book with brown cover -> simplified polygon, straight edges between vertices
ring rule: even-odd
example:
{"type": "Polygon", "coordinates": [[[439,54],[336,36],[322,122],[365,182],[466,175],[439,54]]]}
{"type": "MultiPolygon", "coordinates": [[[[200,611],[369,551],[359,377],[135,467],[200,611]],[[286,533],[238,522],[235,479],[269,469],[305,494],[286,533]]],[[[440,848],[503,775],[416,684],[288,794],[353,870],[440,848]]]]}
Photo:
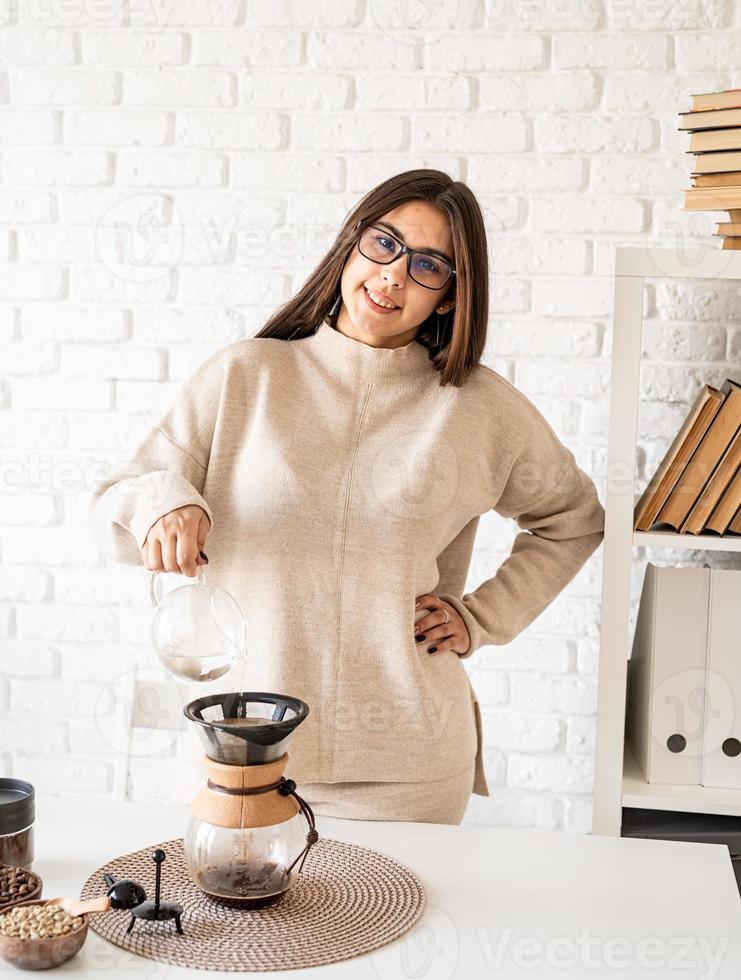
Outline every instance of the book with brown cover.
{"type": "Polygon", "coordinates": [[[736,150],[741,149],[741,128],[737,127],[720,129],[693,131],[690,136],[689,153],[701,153],[722,150],[736,150]]]}
{"type": "Polygon", "coordinates": [[[699,393],[688,416],[669,447],[656,471],[636,505],[634,511],[634,530],[647,531],[655,521],[657,515],[696,448],[700,443],[722,403],[724,396],[720,390],[706,384],[699,393]]]}
{"type": "Polygon", "coordinates": [[[722,248],[728,249],[731,248],[736,249],[741,248],[741,222],[737,221],[730,221],[728,222],[720,222],[716,224],[716,229],[713,233],[713,237],[720,237],[723,241],[722,248]]]}
{"type": "Polygon", "coordinates": [[[718,463],[741,425],[741,385],[727,378],[720,390],[725,397],[712,422],[658,514],[657,522],[663,523],[677,530],[682,523],[713,473],[718,463]]]}
{"type": "Polygon", "coordinates": [[[741,506],[741,468],[739,468],[717,504],[706,524],[705,530],[715,532],[722,535],[727,531],[735,515],[741,506]]]}
{"type": "Polygon", "coordinates": [[[737,171],[741,169],[741,150],[722,150],[709,153],[694,154],[694,174],[705,174],[737,171]]]}
{"type": "Polygon", "coordinates": [[[734,186],[720,187],[690,188],[685,190],[683,210],[726,211],[733,209],[741,208],[741,185],[732,185],[734,186]]]}
{"type": "Polygon", "coordinates": [[[739,508],[729,526],[728,531],[735,534],[741,534],[741,508],[739,508]]]}
{"type": "Polygon", "coordinates": [[[736,88],[704,93],[692,93],[692,111],[733,108],[741,107],[741,88],[736,88]]]}
{"type": "Polygon", "coordinates": [[[730,444],[719,461],[711,477],[706,484],[692,508],[678,529],[680,533],[698,534],[702,532],[708,519],[741,465],[741,428],[739,428],[730,444]]]}
{"type": "Polygon", "coordinates": [[[677,128],[681,131],[691,131],[741,126],[741,108],[731,107],[731,108],[707,110],[693,110],[689,112],[679,113],[680,124],[677,128]]]}
{"type": "Polygon", "coordinates": [[[741,172],[740,170],[726,172],[703,174],[692,172],[690,176],[694,187],[712,187],[741,186],[741,172]]]}

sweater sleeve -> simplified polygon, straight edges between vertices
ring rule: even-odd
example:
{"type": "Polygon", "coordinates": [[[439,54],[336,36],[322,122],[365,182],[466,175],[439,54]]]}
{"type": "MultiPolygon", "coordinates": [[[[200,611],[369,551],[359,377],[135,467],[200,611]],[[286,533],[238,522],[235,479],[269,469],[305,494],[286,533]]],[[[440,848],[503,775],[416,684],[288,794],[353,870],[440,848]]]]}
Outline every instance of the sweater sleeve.
{"type": "Polygon", "coordinates": [[[223,373],[221,352],[217,352],[199,367],[182,385],[168,409],[134,450],[130,458],[94,486],[91,503],[91,520],[94,536],[103,554],[111,560],[128,564],[142,564],[141,548],[151,527],[162,516],[180,507],[195,504],[204,509],[213,527],[213,513],[203,495],[211,447],[221,396],[223,373]]]}
{"type": "Polygon", "coordinates": [[[507,645],[542,612],[578,572],[602,541],[604,533],[604,511],[593,482],[576,464],[574,456],[559,440],[545,419],[530,401],[521,396],[525,409],[520,430],[519,448],[498,501],[493,508],[500,515],[514,519],[521,531],[515,538],[510,553],[494,575],[469,594],[435,593],[458,610],[466,625],[471,639],[469,649],[459,657],[468,659],[481,645],[507,645]]]}

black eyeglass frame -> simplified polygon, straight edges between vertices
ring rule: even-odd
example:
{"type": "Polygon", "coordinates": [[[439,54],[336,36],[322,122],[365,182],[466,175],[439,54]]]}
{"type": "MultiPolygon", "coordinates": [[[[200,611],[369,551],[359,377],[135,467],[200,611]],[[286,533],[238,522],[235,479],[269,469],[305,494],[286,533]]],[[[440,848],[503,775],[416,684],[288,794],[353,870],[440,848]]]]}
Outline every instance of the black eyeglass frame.
{"type": "MultiPolygon", "coordinates": [[[[383,265],[390,264],[395,261],[402,255],[407,254],[407,271],[410,278],[417,284],[425,288],[437,291],[443,289],[449,284],[451,277],[456,275],[456,269],[445,259],[423,250],[412,249],[385,228],[374,225],[368,225],[361,229],[357,241],[358,252],[369,260],[383,265]],[[421,255],[445,264],[448,268],[449,274],[444,283],[438,287],[430,286],[420,282],[414,277],[411,271],[412,255],[421,255]],[[364,232],[371,229],[378,230],[398,244],[400,250],[386,262],[382,262],[378,259],[366,255],[360,248],[360,241],[364,232]]],[[[356,227],[360,227],[360,221],[356,227]]]]}

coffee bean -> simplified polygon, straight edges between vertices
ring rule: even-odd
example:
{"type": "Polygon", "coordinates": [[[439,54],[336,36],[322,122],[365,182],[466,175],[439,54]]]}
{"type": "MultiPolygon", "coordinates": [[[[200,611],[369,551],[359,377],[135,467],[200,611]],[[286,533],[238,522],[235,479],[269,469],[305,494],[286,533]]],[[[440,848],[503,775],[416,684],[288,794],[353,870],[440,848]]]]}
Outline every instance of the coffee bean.
{"type": "Polygon", "coordinates": [[[10,903],[14,903],[32,894],[38,887],[40,883],[38,876],[22,868],[4,865],[0,865],[0,906],[10,903]]]}
{"type": "Polygon", "coordinates": [[[0,935],[13,936],[23,939],[34,938],[41,939],[69,933],[81,927],[85,920],[80,916],[73,916],[56,906],[32,906],[18,906],[0,915],[0,935]]]}

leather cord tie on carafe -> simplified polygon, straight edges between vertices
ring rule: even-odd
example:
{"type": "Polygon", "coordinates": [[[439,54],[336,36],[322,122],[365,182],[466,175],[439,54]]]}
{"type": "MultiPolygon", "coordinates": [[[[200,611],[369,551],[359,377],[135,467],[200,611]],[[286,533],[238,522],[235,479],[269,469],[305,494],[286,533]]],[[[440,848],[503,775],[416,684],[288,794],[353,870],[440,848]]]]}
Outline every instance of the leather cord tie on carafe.
{"type": "Polygon", "coordinates": [[[286,874],[290,873],[297,861],[301,858],[301,863],[298,870],[300,874],[310,849],[319,839],[314,813],[310,805],[296,791],[296,781],[282,777],[279,781],[272,784],[258,787],[244,787],[232,788],[222,786],[209,779],[207,785],[210,790],[236,796],[244,796],[261,794],[277,790],[284,796],[293,796],[298,804],[309,826],[306,846],[286,870],[286,874]]]}

